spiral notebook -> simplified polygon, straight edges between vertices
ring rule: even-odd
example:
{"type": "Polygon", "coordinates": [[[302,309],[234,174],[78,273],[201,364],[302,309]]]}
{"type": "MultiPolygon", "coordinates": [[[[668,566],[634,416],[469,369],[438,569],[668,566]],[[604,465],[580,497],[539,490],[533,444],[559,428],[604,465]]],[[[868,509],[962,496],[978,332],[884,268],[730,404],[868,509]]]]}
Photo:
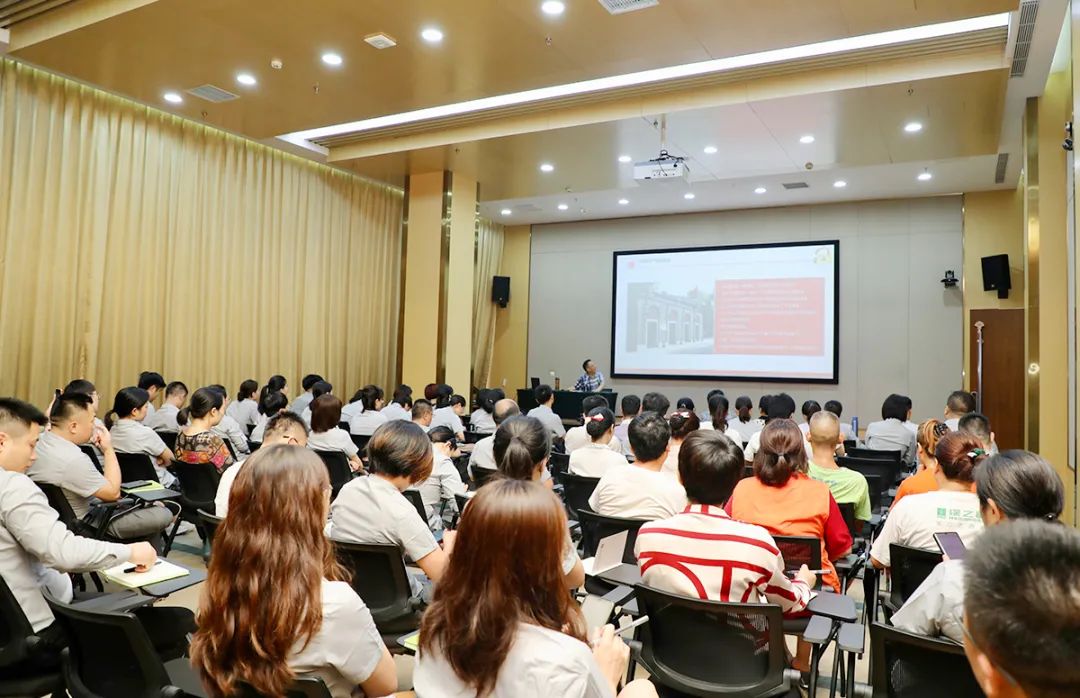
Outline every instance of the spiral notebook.
{"type": "Polygon", "coordinates": [[[139,588],[182,577],[190,574],[189,570],[162,559],[159,559],[150,570],[143,572],[132,571],[135,565],[129,561],[105,570],[101,574],[110,581],[127,588],[139,588]]]}

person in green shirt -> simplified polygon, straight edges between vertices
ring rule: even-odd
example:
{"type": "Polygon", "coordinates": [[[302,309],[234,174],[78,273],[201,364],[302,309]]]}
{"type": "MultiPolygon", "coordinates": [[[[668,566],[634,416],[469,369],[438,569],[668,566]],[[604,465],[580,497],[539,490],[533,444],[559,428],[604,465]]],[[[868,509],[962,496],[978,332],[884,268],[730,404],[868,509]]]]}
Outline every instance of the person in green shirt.
{"type": "Polygon", "coordinates": [[[837,504],[854,503],[855,518],[861,522],[870,521],[872,513],[867,482],[862,473],[837,465],[835,458],[836,446],[842,442],[839,419],[830,412],[821,411],[814,414],[809,421],[810,427],[807,437],[813,452],[808,471],[809,476],[828,485],[837,504]]]}

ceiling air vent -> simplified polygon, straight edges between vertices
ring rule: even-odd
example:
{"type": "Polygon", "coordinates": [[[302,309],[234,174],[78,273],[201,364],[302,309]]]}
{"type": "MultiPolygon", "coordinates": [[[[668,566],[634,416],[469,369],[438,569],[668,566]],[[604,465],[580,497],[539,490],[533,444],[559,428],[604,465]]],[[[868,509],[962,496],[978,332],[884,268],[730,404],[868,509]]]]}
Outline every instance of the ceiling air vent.
{"type": "Polygon", "coordinates": [[[994,182],[997,184],[1001,184],[1005,182],[1005,178],[1008,165],[1009,157],[1009,153],[999,153],[997,159],[994,182]]]}
{"type": "Polygon", "coordinates": [[[186,91],[187,93],[213,103],[220,103],[238,99],[239,95],[230,92],[221,88],[208,84],[190,89],[186,91]]]}
{"type": "Polygon", "coordinates": [[[1039,4],[1038,0],[1024,0],[1020,6],[1017,34],[1011,67],[1010,77],[1021,77],[1025,74],[1038,12],[1039,4]]]}
{"type": "Polygon", "coordinates": [[[789,182],[787,183],[783,183],[782,186],[787,190],[806,189],[810,188],[807,182],[789,182]]]}
{"type": "Polygon", "coordinates": [[[603,7],[610,13],[614,15],[622,14],[640,10],[659,5],[659,0],[598,0],[603,7]]]}
{"type": "Polygon", "coordinates": [[[364,38],[365,42],[377,49],[385,49],[393,47],[397,45],[395,39],[384,33],[377,33],[369,35],[364,38]]]}

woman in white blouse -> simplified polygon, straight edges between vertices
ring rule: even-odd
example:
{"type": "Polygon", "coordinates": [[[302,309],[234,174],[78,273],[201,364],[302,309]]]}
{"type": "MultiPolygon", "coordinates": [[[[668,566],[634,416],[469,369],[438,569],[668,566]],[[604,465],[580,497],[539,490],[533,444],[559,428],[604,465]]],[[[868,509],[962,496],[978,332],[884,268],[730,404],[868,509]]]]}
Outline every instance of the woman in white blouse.
{"type": "Polygon", "coordinates": [[[505,398],[504,391],[496,388],[480,390],[477,396],[478,408],[470,413],[469,422],[469,431],[482,434],[494,434],[497,428],[493,416],[495,403],[505,398]]]}
{"type": "Polygon", "coordinates": [[[198,628],[191,645],[191,660],[211,695],[236,696],[239,681],[247,682],[261,695],[283,695],[297,675],[313,675],[323,679],[334,698],[350,698],[358,687],[366,696],[383,696],[398,690],[395,665],[364,602],[344,579],[331,544],[323,532],[329,509],[330,484],[326,467],[312,451],[299,446],[275,445],[260,449],[244,463],[231,492],[229,514],[215,535],[215,555],[211,558],[197,616],[198,628]]]}
{"type": "Polygon", "coordinates": [[[372,436],[379,427],[388,422],[387,417],[380,413],[383,403],[384,393],[382,389],[374,385],[366,385],[360,391],[360,401],[363,406],[363,412],[355,415],[350,421],[350,433],[363,436],[372,436]]]}
{"type": "Polygon", "coordinates": [[[256,380],[248,379],[241,383],[235,401],[228,405],[226,409],[226,414],[234,419],[244,431],[248,435],[258,419],[258,404],[256,397],[260,389],[256,380]]]}
{"type": "Polygon", "coordinates": [[[266,425],[270,418],[287,409],[289,403],[286,395],[281,392],[274,391],[274,392],[265,393],[260,403],[255,425],[250,436],[250,440],[254,443],[260,443],[263,441],[266,425]]]}
{"type": "MultiPolygon", "coordinates": [[[[498,479],[481,488],[461,516],[454,554],[421,623],[419,653],[413,678],[418,696],[512,698],[614,698],[630,657],[628,648],[607,625],[589,647],[582,612],[565,589],[560,565],[566,520],[561,503],[550,491],[531,481],[498,479]]],[[[637,680],[624,687],[618,698],[646,698],[658,695],[649,681],[637,680]]]]}
{"type": "Polygon", "coordinates": [[[671,431],[668,454],[662,467],[662,471],[678,479],[678,456],[681,445],[685,438],[700,428],[700,419],[695,412],[688,410],[679,410],[672,413],[667,420],[671,431]]]}
{"type": "Polygon", "coordinates": [[[610,442],[614,438],[615,418],[611,410],[605,407],[596,407],[586,415],[584,427],[592,442],[585,446],[574,450],[569,456],[569,472],[576,475],[599,478],[610,468],[628,465],[626,458],[609,447],[610,442]]]}
{"type": "Polygon", "coordinates": [[[346,454],[353,472],[363,469],[357,445],[353,441],[349,433],[339,427],[341,416],[342,404],[339,398],[331,394],[324,394],[314,399],[311,404],[311,432],[308,437],[308,447],[315,451],[340,452],[346,454]]]}

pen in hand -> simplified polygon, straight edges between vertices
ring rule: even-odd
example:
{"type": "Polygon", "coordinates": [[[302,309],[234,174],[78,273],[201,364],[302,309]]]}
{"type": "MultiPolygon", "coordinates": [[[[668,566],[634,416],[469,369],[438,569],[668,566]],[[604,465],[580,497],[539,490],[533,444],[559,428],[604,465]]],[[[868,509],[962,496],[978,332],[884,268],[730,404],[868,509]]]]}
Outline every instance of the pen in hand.
{"type": "Polygon", "coordinates": [[[144,569],[140,569],[139,566],[134,566],[123,569],[123,573],[144,572],[149,571],[150,567],[155,566],[161,563],[160,559],[156,561],[151,566],[144,569]]]}

